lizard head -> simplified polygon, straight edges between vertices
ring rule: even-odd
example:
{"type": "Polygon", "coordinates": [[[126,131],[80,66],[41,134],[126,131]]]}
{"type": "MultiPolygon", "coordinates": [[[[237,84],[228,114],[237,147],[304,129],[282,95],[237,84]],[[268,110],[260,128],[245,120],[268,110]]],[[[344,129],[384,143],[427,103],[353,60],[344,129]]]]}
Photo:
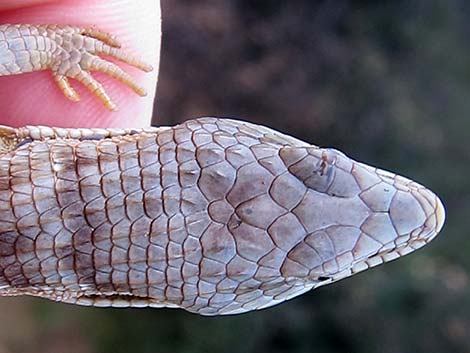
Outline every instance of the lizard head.
{"type": "Polygon", "coordinates": [[[289,253],[284,264],[284,274],[288,275],[297,265],[308,269],[308,279],[315,287],[335,281],[407,254],[429,243],[440,231],[444,223],[445,211],[441,201],[433,192],[421,185],[406,178],[354,161],[337,150],[320,148],[314,146],[302,148],[285,147],[280,151],[280,155],[290,172],[306,185],[307,190],[302,202],[292,210],[305,226],[307,234],[303,241],[297,244],[289,253]]]}

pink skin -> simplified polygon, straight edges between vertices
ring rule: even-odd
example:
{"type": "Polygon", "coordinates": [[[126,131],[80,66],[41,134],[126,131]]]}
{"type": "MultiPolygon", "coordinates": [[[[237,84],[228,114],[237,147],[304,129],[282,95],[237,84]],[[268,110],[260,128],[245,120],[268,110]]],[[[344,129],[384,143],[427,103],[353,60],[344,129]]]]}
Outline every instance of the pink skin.
{"type": "Polygon", "coordinates": [[[0,4],[0,24],[12,23],[46,24],[65,24],[88,27],[93,26],[116,36],[121,43],[124,50],[152,65],[154,69],[151,73],[145,73],[128,65],[112,60],[131,75],[147,92],[147,97],[140,97],[123,84],[101,73],[92,73],[94,77],[102,83],[106,90],[118,107],[117,113],[107,110],[101,102],[82,85],[73,80],[70,81],[81,97],[80,102],[72,102],[65,97],[56,85],[50,72],[46,71],[10,76],[0,77],[0,124],[18,127],[26,125],[44,125],[66,127],[145,127],[150,125],[157,80],[160,44],[160,15],[159,0],[84,0],[80,1],[66,0],[3,0],[0,4]]]}

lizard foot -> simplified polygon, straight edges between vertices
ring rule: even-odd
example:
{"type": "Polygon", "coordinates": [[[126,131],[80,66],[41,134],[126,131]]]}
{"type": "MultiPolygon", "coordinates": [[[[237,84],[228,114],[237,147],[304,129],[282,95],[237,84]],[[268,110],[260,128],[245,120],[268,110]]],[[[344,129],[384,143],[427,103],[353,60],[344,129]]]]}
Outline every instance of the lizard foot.
{"type": "Polygon", "coordinates": [[[90,71],[98,71],[106,74],[120,81],[129,87],[140,96],[145,96],[146,92],[130,75],[114,63],[102,59],[99,55],[109,56],[149,73],[152,69],[151,66],[130,55],[121,49],[120,43],[111,35],[93,28],[80,28],[64,26],[48,26],[48,32],[53,31],[59,46],[51,64],[55,81],[66,97],[77,102],[80,98],[67,79],[72,78],[84,84],[93,94],[97,96],[106,107],[111,110],[116,110],[117,106],[106,92],[102,84],[91,75],[90,71]]]}
{"type": "Polygon", "coordinates": [[[97,71],[104,73],[122,82],[141,96],[146,96],[146,91],[129,74],[115,64],[100,57],[102,56],[113,58],[147,72],[151,71],[152,67],[121,49],[119,41],[109,33],[101,31],[93,27],[78,27],[63,25],[55,25],[8,24],[0,26],[0,76],[10,75],[42,70],[51,70],[57,84],[66,97],[77,102],[80,98],[78,94],[70,84],[68,79],[74,79],[85,85],[93,94],[97,96],[108,109],[116,110],[117,106],[108,95],[101,83],[94,79],[90,72],[97,71]]]}

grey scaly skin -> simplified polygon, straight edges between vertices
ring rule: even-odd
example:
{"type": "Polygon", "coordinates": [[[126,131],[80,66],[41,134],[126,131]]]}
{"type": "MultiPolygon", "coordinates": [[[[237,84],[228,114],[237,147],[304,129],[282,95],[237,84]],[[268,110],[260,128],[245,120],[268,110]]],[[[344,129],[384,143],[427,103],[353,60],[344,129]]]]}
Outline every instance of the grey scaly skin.
{"type": "Polygon", "coordinates": [[[269,307],[313,289],[402,256],[422,247],[434,238],[443,226],[445,214],[441,201],[430,190],[408,179],[355,161],[336,150],[317,147],[267,128],[240,121],[208,117],[191,120],[177,126],[140,129],[68,129],[44,127],[0,128],[0,295],[32,295],[59,301],[84,305],[124,307],[176,307],[204,315],[234,314],[269,307]]]}

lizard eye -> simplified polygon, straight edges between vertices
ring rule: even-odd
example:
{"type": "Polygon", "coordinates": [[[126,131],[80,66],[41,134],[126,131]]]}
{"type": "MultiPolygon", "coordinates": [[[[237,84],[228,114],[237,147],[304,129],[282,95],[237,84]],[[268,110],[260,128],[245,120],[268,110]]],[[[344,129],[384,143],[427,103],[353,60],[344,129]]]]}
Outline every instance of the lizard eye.
{"type": "Polygon", "coordinates": [[[314,147],[286,147],[281,150],[281,157],[288,167],[289,171],[303,182],[308,187],[318,192],[338,197],[352,197],[358,195],[361,191],[351,171],[353,164],[352,160],[347,157],[342,153],[333,149],[325,149],[312,146],[314,147]]]}

